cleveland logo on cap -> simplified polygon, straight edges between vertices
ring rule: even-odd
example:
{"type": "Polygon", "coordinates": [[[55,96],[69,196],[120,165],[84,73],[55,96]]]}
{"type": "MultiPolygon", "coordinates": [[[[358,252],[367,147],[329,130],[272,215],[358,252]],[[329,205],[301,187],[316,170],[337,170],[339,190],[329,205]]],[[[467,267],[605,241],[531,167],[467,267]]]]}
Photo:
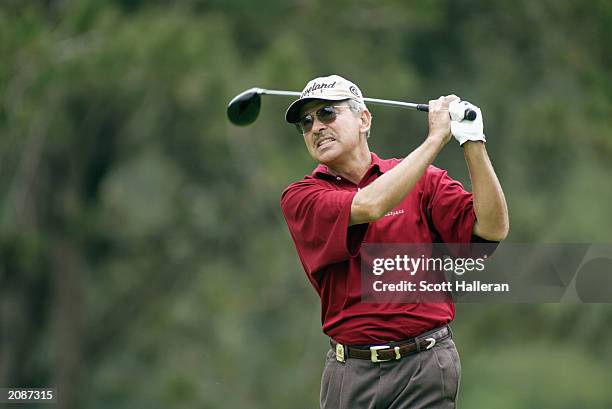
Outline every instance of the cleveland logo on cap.
{"type": "Polygon", "coordinates": [[[354,84],[342,77],[337,75],[331,75],[324,77],[318,77],[308,82],[300,95],[300,98],[292,102],[285,114],[286,121],[290,123],[296,123],[300,118],[300,111],[305,104],[312,100],[333,101],[340,101],[350,99],[358,101],[362,104],[364,103],[362,94],[358,87],[354,84]]]}
{"type": "Polygon", "coordinates": [[[301,95],[301,99],[316,91],[330,88],[334,88],[336,84],[336,81],[335,81],[331,83],[316,83],[309,87],[304,90],[301,95]]]}

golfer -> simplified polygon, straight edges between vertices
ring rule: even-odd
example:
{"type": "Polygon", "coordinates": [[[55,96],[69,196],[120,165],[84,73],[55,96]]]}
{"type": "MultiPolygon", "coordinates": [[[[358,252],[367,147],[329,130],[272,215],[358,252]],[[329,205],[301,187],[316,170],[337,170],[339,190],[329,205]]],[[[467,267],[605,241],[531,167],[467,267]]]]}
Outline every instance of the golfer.
{"type": "Polygon", "coordinates": [[[338,75],[313,79],[307,84],[299,98],[290,105],[286,113],[286,121],[296,125],[302,134],[309,154],[319,164],[310,175],[290,185],[282,194],[281,208],[307,277],[321,298],[321,312],[323,331],[330,339],[331,348],[327,355],[322,377],[320,400],[321,408],[385,408],[436,409],[455,408],[461,372],[459,358],[448,324],[454,319],[453,303],[361,303],[360,253],[363,243],[469,243],[475,241],[502,241],[508,233],[509,223],[505,198],[486,151],[481,110],[451,94],[429,101],[428,134],[423,143],[403,159],[381,159],[368,146],[372,117],[357,86],[338,75]],[[447,172],[431,165],[437,155],[454,136],[463,150],[473,188],[473,193],[465,191],[462,185],[448,176],[447,172]],[[462,118],[467,107],[476,111],[478,116],[473,122],[462,118]]]}

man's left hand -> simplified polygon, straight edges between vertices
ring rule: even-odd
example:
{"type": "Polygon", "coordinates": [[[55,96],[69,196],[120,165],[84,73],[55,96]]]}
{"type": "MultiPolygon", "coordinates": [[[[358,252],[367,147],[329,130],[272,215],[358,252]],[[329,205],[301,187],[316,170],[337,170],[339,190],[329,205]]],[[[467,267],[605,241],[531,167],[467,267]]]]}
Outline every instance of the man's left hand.
{"type": "Polygon", "coordinates": [[[478,141],[487,142],[483,131],[483,119],[481,110],[476,106],[466,101],[452,101],[449,106],[449,111],[451,118],[451,133],[459,143],[461,147],[466,141],[478,141]],[[463,118],[467,109],[474,110],[477,114],[476,120],[471,121],[463,118]]]}

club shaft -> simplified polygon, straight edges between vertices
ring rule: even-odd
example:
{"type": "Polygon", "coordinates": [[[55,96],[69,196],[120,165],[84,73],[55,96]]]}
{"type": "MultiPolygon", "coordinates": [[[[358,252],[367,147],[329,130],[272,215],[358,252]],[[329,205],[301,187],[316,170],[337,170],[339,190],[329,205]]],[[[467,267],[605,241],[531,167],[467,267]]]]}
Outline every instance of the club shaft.
{"type": "Polygon", "coordinates": [[[263,89],[259,88],[260,92],[259,93],[267,95],[274,95],[295,96],[299,96],[302,94],[299,92],[291,91],[275,90],[263,89]]]}
{"type": "Polygon", "coordinates": [[[381,105],[399,107],[410,109],[423,111],[428,112],[428,104],[419,104],[400,101],[382,99],[370,98],[364,98],[365,103],[371,103],[377,105],[381,105]]]}
{"type": "MultiPolygon", "coordinates": [[[[419,104],[399,101],[382,99],[372,98],[364,98],[364,102],[378,105],[382,105],[399,107],[416,110],[427,112],[428,110],[428,104],[419,104]]],[[[298,96],[302,94],[301,93],[293,91],[274,90],[264,89],[259,89],[261,94],[270,95],[298,96]]]]}

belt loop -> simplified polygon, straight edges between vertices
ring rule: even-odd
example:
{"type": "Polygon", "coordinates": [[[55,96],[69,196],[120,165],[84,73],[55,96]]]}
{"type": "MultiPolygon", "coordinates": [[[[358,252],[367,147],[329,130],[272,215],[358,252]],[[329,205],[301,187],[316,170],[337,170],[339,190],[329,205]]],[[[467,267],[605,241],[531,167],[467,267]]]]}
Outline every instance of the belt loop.
{"type": "Polygon", "coordinates": [[[452,329],[450,325],[447,324],[447,328],[449,332],[450,338],[453,339],[454,339],[454,334],[452,329]]]}

